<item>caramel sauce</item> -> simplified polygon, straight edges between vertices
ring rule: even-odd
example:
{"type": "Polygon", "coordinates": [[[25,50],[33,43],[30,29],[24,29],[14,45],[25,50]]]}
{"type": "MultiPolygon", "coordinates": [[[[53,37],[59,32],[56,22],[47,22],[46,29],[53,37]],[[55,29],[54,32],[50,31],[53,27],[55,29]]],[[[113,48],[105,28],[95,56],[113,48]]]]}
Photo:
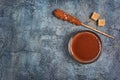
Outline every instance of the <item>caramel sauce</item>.
{"type": "Polygon", "coordinates": [[[85,63],[93,61],[95,59],[99,56],[101,49],[101,42],[98,36],[95,34],[89,31],[82,31],[84,32],[80,32],[75,35],[72,39],[71,44],[70,42],[71,45],[70,46],[71,52],[73,57],[79,61],[84,63],[85,61],[85,63]]]}

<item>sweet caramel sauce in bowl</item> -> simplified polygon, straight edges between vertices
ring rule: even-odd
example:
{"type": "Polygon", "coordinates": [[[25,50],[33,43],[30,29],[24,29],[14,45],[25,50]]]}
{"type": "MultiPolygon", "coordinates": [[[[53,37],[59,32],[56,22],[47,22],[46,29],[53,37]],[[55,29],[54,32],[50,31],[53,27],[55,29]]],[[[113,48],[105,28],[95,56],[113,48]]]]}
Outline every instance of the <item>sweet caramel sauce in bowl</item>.
{"type": "Polygon", "coordinates": [[[101,53],[101,49],[102,45],[100,37],[95,33],[91,31],[85,30],[83,31],[81,31],[77,33],[73,36],[71,37],[69,42],[68,47],[69,52],[74,59],[81,63],[89,63],[93,62],[97,60],[101,53]]]}

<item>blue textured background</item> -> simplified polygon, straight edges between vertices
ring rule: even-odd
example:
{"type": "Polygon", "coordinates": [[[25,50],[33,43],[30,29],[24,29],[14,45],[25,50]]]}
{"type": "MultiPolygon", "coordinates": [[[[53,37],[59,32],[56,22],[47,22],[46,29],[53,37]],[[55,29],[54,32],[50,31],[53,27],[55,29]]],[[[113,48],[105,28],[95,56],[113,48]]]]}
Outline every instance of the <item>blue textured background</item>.
{"type": "Polygon", "coordinates": [[[0,80],[120,80],[120,0],[0,0],[0,80]],[[52,11],[57,8],[59,8],[75,16],[83,22],[100,30],[109,34],[113,35],[115,38],[114,40],[104,36],[100,34],[98,34],[101,38],[103,46],[102,53],[100,57],[96,62],[89,64],[81,64],[72,59],[69,54],[67,50],[67,45],[68,41],[72,34],[78,31],[83,30],[87,30],[86,28],[79,26],[81,27],[76,27],[75,25],[59,20],[52,15],[52,11]],[[96,26],[96,23],[89,18],[90,14],[95,11],[101,14],[100,18],[105,18],[106,20],[106,26],[101,28],[96,26]]]}

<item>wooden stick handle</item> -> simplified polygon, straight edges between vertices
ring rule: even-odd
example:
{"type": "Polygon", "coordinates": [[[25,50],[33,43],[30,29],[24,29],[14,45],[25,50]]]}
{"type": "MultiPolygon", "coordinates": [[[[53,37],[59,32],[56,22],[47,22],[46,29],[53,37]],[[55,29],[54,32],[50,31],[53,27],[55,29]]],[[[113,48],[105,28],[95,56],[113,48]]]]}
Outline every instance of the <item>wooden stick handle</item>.
{"type": "Polygon", "coordinates": [[[95,31],[106,36],[110,38],[113,38],[114,40],[114,37],[110,35],[98,30],[94,28],[83,23],[80,24],[85,27],[95,31]]]}

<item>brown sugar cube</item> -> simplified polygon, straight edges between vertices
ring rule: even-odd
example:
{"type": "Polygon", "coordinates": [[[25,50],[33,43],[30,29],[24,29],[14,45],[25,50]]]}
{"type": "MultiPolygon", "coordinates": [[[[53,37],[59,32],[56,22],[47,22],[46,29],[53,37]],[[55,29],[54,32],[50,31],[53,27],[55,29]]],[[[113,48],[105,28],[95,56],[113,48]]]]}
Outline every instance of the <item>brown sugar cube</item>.
{"type": "Polygon", "coordinates": [[[101,14],[99,14],[95,12],[93,12],[91,18],[92,20],[97,21],[100,15],[101,14]]]}
{"type": "Polygon", "coordinates": [[[99,19],[98,22],[98,26],[102,26],[101,27],[105,26],[105,19],[99,19]]]}

